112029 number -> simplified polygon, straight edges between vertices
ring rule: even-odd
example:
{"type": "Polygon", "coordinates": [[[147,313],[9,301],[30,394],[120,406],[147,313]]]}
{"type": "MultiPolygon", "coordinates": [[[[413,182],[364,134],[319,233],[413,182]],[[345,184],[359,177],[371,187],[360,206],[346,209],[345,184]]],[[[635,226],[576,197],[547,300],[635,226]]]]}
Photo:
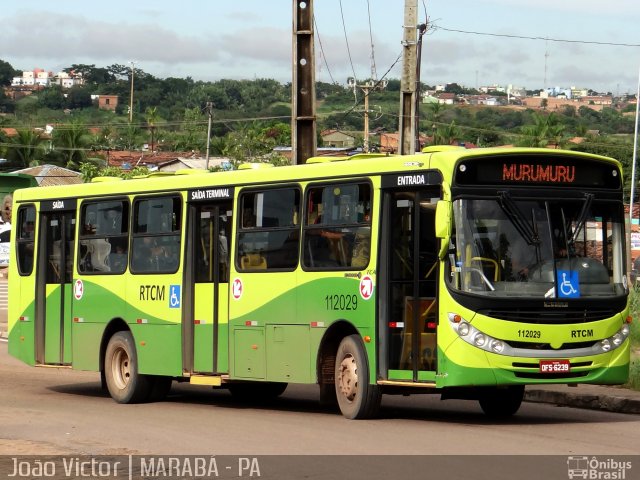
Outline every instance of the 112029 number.
{"type": "Polygon", "coordinates": [[[329,310],[339,311],[340,310],[356,310],[358,307],[358,300],[357,295],[326,295],[325,300],[326,309],[329,310]]]}

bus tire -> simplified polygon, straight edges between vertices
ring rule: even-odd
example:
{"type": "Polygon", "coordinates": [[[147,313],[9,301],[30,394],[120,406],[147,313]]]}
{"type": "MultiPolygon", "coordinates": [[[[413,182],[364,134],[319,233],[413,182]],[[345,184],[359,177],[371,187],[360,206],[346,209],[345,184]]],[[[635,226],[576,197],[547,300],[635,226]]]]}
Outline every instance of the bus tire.
{"type": "Polygon", "coordinates": [[[522,402],[524,394],[524,386],[520,385],[515,385],[502,388],[491,388],[483,389],[480,394],[479,401],[481,407],[484,413],[488,416],[495,419],[502,419],[510,417],[518,411],[522,402]]]}
{"type": "Polygon", "coordinates": [[[106,349],[104,362],[105,376],[108,390],[111,396],[116,402],[124,404],[139,403],[147,401],[151,393],[154,382],[151,377],[138,373],[137,355],[133,338],[129,331],[118,331],[110,339],[106,349]]]}
{"type": "Polygon", "coordinates": [[[335,387],[338,405],[344,417],[351,419],[363,419],[375,417],[378,413],[381,401],[381,394],[379,386],[369,384],[369,368],[365,349],[360,337],[354,334],[343,338],[337,350],[335,366],[335,387]]]}

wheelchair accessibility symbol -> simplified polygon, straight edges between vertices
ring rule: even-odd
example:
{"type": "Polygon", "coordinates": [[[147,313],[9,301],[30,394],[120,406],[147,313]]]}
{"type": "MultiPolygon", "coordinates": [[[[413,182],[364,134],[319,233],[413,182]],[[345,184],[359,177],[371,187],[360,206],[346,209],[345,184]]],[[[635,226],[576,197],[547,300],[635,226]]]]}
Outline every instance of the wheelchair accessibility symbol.
{"type": "Polygon", "coordinates": [[[180,308],[181,289],[180,285],[170,285],[169,307],[172,308],[180,308]]]}
{"type": "Polygon", "coordinates": [[[558,297],[563,298],[579,298],[580,294],[578,272],[570,270],[558,270],[557,287],[558,297]]]}

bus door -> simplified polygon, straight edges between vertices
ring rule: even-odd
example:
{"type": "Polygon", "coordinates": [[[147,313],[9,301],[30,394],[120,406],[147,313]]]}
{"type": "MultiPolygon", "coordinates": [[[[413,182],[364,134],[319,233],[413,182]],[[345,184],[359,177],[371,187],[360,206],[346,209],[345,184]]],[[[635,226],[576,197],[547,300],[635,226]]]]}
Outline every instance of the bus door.
{"type": "Polygon", "coordinates": [[[434,382],[437,365],[437,346],[436,337],[437,315],[438,242],[435,236],[435,210],[440,190],[435,189],[390,190],[384,191],[383,198],[381,265],[379,280],[379,292],[381,297],[379,325],[380,343],[380,373],[384,379],[417,382],[434,382]]]}
{"type": "Polygon", "coordinates": [[[185,287],[187,298],[183,315],[183,360],[184,370],[189,373],[211,374],[228,371],[228,315],[230,244],[231,238],[233,188],[208,188],[189,191],[190,204],[189,214],[185,287]]]}
{"type": "Polygon", "coordinates": [[[38,242],[38,256],[36,276],[37,301],[35,318],[36,326],[36,361],[40,364],[62,365],[71,363],[72,358],[71,341],[73,278],[76,214],[76,200],[56,200],[41,202],[38,242]]]}

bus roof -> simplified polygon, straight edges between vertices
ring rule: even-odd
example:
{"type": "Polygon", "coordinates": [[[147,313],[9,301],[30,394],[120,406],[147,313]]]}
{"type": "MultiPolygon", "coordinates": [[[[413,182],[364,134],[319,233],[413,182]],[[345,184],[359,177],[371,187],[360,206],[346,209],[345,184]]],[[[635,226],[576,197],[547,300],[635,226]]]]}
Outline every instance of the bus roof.
{"type": "Polygon", "coordinates": [[[187,174],[157,175],[123,181],[100,181],[92,183],[24,189],[16,192],[14,200],[18,202],[41,199],[60,198],[78,198],[88,196],[161,192],[209,186],[239,186],[300,181],[316,181],[373,175],[385,173],[434,169],[441,170],[445,179],[450,179],[456,163],[465,158],[475,158],[483,156],[517,155],[556,156],[581,156],[607,161],[621,168],[620,163],[611,158],[565,150],[556,150],[540,148],[514,148],[495,147],[468,149],[460,148],[440,150],[412,155],[377,155],[355,156],[352,160],[307,163],[302,165],[268,168],[258,168],[254,165],[244,169],[228,171],[208,172],[199,171],[195,174],[187,174]]]}

